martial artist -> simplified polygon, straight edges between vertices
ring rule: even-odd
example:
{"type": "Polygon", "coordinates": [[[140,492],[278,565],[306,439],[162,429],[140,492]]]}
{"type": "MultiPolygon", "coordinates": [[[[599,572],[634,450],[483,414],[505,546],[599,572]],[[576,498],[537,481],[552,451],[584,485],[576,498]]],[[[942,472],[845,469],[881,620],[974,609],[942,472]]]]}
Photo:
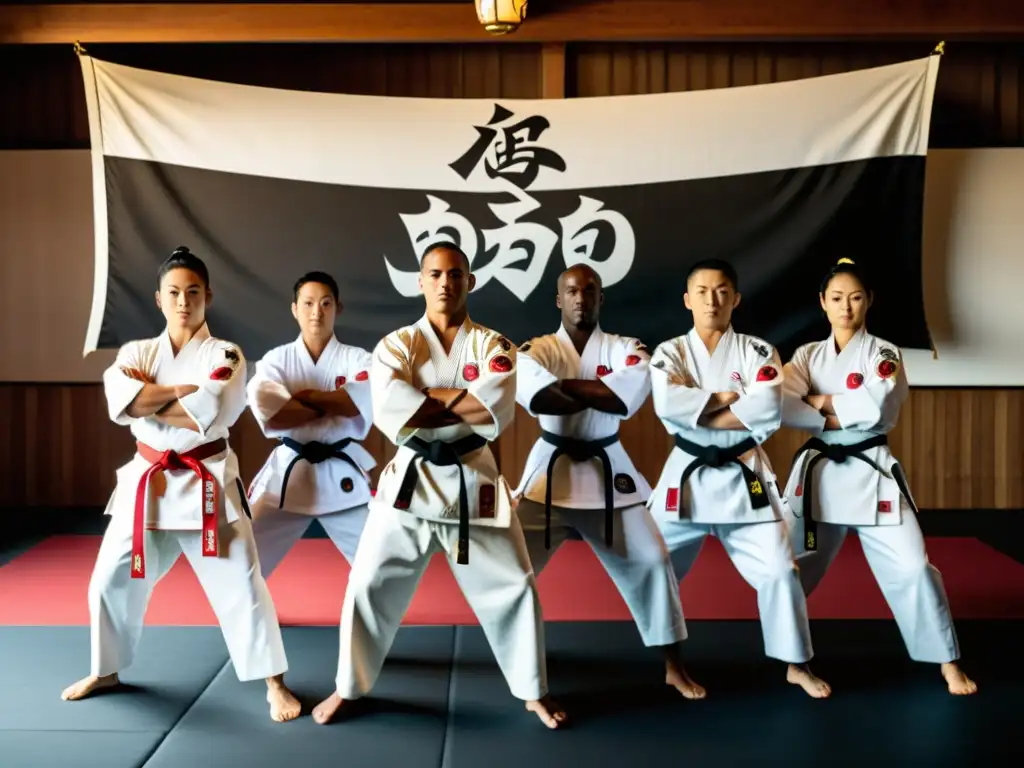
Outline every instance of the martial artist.
{"type": "Polygon", "coordinates": [[[665,544],[646,504],[651,489],[647,481],[636,469],[618,438],[619,424],[636,413],[650,394],[649,352],[638,339],[607,333],[600,327],[599,316],[604,297],[600,277],[591,267],[579,264],[563,272],[557,283],[556,305],[561,311],[561,324],[557,332],[529,340],[518,349],[517,402],[540,423],[542,433],[529,454],[516,496],[518,517],[525,533],[531,562],[537,576],[573,529],[590,545],[627,604],[646,646],[661,648],[666,660],[666,681],[688,699],[703,698],[706,692],[689,678],[682,665],[680,647],[686,636],[677,582],[665,544]]]}
{"type": "Polygon", "coordinates": [[[867,332],[866,315],[874,297],[863,270],[844,258],[828,272],[820,288],[819,301],[833,330],[828,339],[801,346],[784,369],[783,425],[809,432],[814,436],[799,450],[785,492],[792,517],[790,528],[804,590],[809,595],[823,577],[851,528],[857,532],[865,557],[894,616],[912,660],[938,664],[951,694],[974,694],[978,687],[958,668],[959,647],[941,575],[929,561],[906,476],[887,445],[887,433],[894,428],[909,389],[899,348],[867,332]]]}
{"type": "Polygon", "coordinates": [[[515,413],[516,349],[507,339],[469,319],[466,303],[475,283],[466,255],[448,242],[429,247],[423,255],[419,280],[427,308],[418,322],[388,334],[374,349],[370,378],[374,424],[398,449],[382,473],[350,575],[341,616],[339,663],[334,693],[314,709],[314,720],[326,724],[345,701],[366,695],[372,688],[422,574],[434,552],[445,552],[455,577],[479,621],[512,692],[551,729],[559,727],[566,715],[548,696],[541,606],[521,527],[512,509],[511,491],[498,470],[489,446],[512,423],[515,413]]]}
{"type": "Polygon", "coordinates": [[[291,310],[301,330],[298,339],[269,351],[256,365],[256,371],[247,388],[249,406],[265,436],[281,440],[251,484],[249,494],[253,517],[253,528],[264,578],[268,577],[316,517],[347,561],[352,563],[367,515],[370,496],[370,472],[376,461],[358,442],[366,438],[372,423],[369,372],[372,358],[366,350],[339,342],[333,333],[336,316],[341,309],[337,282],[327,273],[312,272],[302,276],[294,286],[291,310]]]}
{"type": "Polygon", "coordinates": [[[832,689],[807,667],[812,651],[806,605],[784,521],[782,500],[770,462],[761,445],[781,426],[781,363],[775,350],[760,338],[736,333],[731,326],[732,312],[740,301],[736,271],[728,262],[714,259],[698,263],[688,272],[684,302],[693,315],[693,327],[688,333],[660,344],[652,356],[650,368],[654,409],[675,443],[648,503],[661,528],[677,577],[682,580],[690,570],[707,535],[716,535],[742,577],[756,590],[766,656],[788,662],[787,679],[818,699],[829,696],[832,689]]]}
{"type": "Polygon", "coordinates": [[[282,682],[287,663],[275,608],[260,569],[235,455],[227,442],[229,431],[245,408],[246,363],[239,347],[211,336],[204,316],[212,296],[206,264],[182,246],[159,267],[156,301],[168,325],[158,337],[126,343],[102,377],[109,415],[116,424],[128,426],[137,441],[135,456],[117,471],[117,483],[105,512],[110,516],[88,589],[91,629],[91,674],[64,690],[61,698],[72,701],[119,683],[119,673],[133,662],[151,590],[184,552],[218,620],[239,680],[266,679],[271,718],[280,722],[298,717],[300,704],[282,682]]]}

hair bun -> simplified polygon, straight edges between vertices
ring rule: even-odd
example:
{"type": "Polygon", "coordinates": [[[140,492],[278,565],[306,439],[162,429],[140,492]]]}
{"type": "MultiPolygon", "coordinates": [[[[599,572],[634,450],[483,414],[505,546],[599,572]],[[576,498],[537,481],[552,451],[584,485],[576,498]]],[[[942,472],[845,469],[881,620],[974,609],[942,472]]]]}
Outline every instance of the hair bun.
{"type": "Polygon", "coordinates": [[[845,257],[839,259],[836,263],[836,265],[848,264],[852,265],[856,263],[851,259],[845,257]]]}
{"type": "Polygon", "coordinates": [[[177,255],[190,254],[189,248],[185,246],[178,246],[172,253],[172,255],[177,255]]]}

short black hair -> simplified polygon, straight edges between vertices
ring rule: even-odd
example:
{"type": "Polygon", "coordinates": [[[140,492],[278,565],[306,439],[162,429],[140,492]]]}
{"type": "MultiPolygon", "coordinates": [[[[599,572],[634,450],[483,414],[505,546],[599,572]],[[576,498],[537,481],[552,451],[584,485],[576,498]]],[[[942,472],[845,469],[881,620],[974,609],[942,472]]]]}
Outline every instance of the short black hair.
{"type": "Polygon", "coordinates": [[[568,267],[559,275],[557,283],[559,292],[562,288],[565,276],[574,271],[584,272],[593,278],[599,289],[603,291],[603,282],[599,273],[594,268],[587,264],[583,263],[578,263],[568,267]]]}
{"type": "Polygon", "coordinates": [[[738,275],[736,269],[731,263],[725,260],[716,258],[711,258],[698,261],[691,266],[687,274],[685,281],[687,285],[692,276],[697,272],[703,270],[711,270],[718,271],[724,274],[731,283],[734,291],[739,292],[738,275]]]}
{"type": "Polygon", "coordinates": [[[294,285],[293,290],[294,301],[297,302],[300,289],[307,283],[315,283],[325,285],[330,289],[336,302],[339,302],[339,289],[335,280],[330,274],[320,271],[312,271],[305,274],[298,279],[294,285]]]}
{"type": "Polygon", "coordinates": [[[869,295],[873,293],[871,284],[865,270],[850,259],[846,258],[840,258],[838,262],[829,269],[821,283],[819,292],[823,297],[832,280],[837,276],[841,274],[849,274],[859,281],[863,288],[869,295]]]}
{"type": "Polygon", "coordinates": [[[175,269],[184,268],[196,273],[201,277],[205,287],[210,288],[209,272],[204,262],[198,257],[191,253],[188,247],[179,245],[161,265],[158,271],[157,280],[159,289],[166,274],[175,269]]]}
{"type": "Polygon", "coordinates": [[[457,253],[461,258],[467,273],[471,272],[470,260],[466,253],[457,245],[449,241],[440,241],[430,244],[424,251],[421,260],[421,269],[427,258],[432,252],[443,249],[457,253]]]}

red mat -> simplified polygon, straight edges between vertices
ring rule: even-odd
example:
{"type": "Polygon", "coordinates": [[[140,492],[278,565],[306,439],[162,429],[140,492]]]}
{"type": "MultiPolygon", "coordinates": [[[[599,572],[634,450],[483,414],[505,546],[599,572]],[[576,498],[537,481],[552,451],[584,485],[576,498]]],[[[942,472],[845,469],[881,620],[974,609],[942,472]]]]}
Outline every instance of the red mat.
{"type": "MultiPolygon", "coordinates": [[[[55,536],[0,568],[0,625],[83,625],[88,623],[86,593],[100,538],[95,536],[55,536]]],[[[942,573],[955,619],[1024,618],[1024,566],[973,538],[929,538],[929,557],[942,573]]],[[[288,625],[337,625],[349,567],[328,539],[301,539],[269,581],[281,622],[288,625]]],[[[571,540],[554,557],[538,580],[546,621],[629,621],[631,615],[588,546],[571,540]]],[[[756,594],[735,571],[717,539],[709,538],[680,591],[687,619],[756,619],[756,594]]],[[[892,617],[865,561],[857,538],[851,536],[808,604],[812,619],[879,619],[892,617]]],[[[153,625],[212,625],[216,623],[208,602],[187,562],[182,557],[155,589],[145,623],[153,625]]],[[[426,572],[406,618],[406,624],[476,624],[476,620],[443,559],[435,558],[426,572]]]]}

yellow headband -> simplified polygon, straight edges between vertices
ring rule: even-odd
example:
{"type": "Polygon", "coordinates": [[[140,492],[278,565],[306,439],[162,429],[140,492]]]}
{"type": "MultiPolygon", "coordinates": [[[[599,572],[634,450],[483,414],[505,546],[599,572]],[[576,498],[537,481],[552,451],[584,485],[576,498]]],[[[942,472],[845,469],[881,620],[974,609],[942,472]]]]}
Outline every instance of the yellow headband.
{"type": "Polygon", "coordinates": [[[841,258],[837,261],[837,265],[844,264],[849,264],[853,265],[854,261],[848,258],[843,257],[845,258],[841,258]]]}

